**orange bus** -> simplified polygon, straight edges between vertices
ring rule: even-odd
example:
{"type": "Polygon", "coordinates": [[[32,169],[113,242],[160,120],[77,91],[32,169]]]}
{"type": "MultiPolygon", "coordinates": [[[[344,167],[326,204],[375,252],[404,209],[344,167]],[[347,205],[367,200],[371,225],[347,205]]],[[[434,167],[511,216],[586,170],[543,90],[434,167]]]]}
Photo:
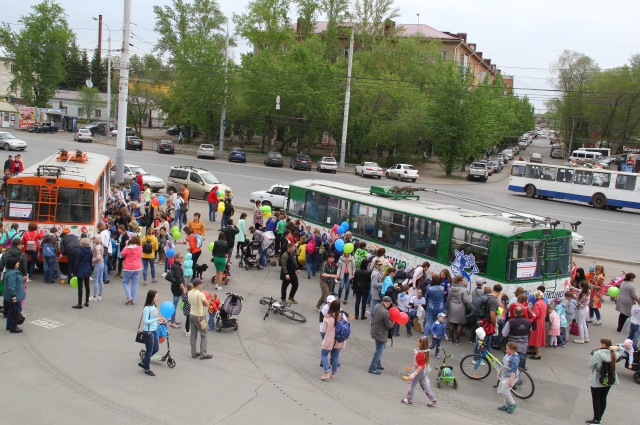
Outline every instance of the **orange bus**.
{"type": "Polygon", "coordinates": [[[66,226],[78,237],[85,231],[90,237],[97,233],[96,227],[101,219],[101,213],[105,210],[110,187],[110,167],[111,161],[108,156],[93,153],[71,152],[61,151],[31,166],[15,177],[11,177],[7,182],[4,218],[4,230],[7,231],[13,223],[18,223],[20,237],[27,230],[29,222],[37,222],[38,230],[47,233],[54,226],[60,230],[66,226]]]}

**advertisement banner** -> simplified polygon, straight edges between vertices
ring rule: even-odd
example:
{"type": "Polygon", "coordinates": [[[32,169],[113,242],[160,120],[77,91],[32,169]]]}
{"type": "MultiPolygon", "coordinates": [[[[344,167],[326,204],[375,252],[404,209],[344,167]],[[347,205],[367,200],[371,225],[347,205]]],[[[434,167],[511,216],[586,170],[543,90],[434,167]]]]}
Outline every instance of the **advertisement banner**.
{"type": "Polygon", "coordinates": [[[36,107],[20,107],[19,110],[20,117],[19,124],[20,129],[26,128],[30,126],[35,125],[36,121],[36,107]]]}

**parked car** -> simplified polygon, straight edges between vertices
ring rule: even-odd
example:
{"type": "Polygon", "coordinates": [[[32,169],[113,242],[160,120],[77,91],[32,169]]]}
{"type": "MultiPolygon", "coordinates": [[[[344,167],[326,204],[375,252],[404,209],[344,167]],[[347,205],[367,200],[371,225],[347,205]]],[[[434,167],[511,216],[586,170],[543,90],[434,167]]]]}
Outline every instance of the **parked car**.
{"type": "Polygon", "coordinates": [[[475,162],[469,165],[467,178],[469,181],[477,179],[486,182],[488,179],[488,170],[486,164],[479,162],[475,162]]]}
{"type": "Polygon", "coordinates": [[[262,206],[269,206],[272,208],[282,210],[286,208],[289,186],[287,183],[278,183],[273,185],[267,190],[252,192],[250,202],[254,203],[258,200],[262,201],[262,206]]]}
{"type": "Polygon", "coordinates": [[[283,161],[284,163],[283,156],[279,153],[281,152],[268,152],[265,158],[264,163],[265,166],[276,166],[282,168],[283,166],[283,161]]]}
{"type": "Polygon", "coordinates": [[[561,159],[563,158],[563,154],[561,149],[557,148],[552,148],[551,150],[550,157],[553,158],[557,159],[561,159]]]}
{"type": "MultiPolygon", "coordinates": [[[[137,136],[134,129],[130,127],[126,127],[126,136],[137,136]]],[[[110,133],[112,137],[116,137],[118,133],[118,130],[116,129],[112,129],[110,133]]]]}
{"type": "Polygon", "coordinates": [[[141,151],[143,147],[143,142],[136,136],[126,136],[125,150],[130,149],[135,150],[139,150],[141,151]]]}
{"type": "Polygon", "coordinates": [[[405,180],[410,180],[414,182],[418,179],[419,173],[417,169],[413,166],[409,164],[396,164],[386,170],[385,174],[387,178],[395,178],[400,181],[405,180]]]}
{"type": "Polygon", "coordinates": [[[198,149],[197,152],[197,158],[199,158],[203,157],[215,159],[215,149],[214,145],[210,144],[201,144],[198,149]]]}
{"type": "Polygon", "coordinates": [[[499,153],[498,156],[503,160],[504,164],[507,164],[509,161],[509,156],[507,154],[503,153],[499,153]]]}
{"type": "Polygon", "coordinates": [[[167,129],[165,133],[168,135],[179,135],[181,131],[181,128],[177,126],[173,126],[168,129],[167,129]]]}
{"type": "Polygon", "coordinates": [[[489,162],[493,167],[493,172],[495,173],[499,173],[501,170],[501,161],[497,159],[490,159],[489,162]]]}
{"type": "Polygon", "coordinates": [[[504,150],[503,149],[503,154],[505,154],[509,160],[512,160],[514,157],[515,151],[514,153],[513,149],[508,148],[504,150]]]}
{"type": "Polygon", "coordinates": [[[308,155],[304,154],[298,154],[291,158],[290,163],[290,168],[293,168],[294,170],[301,169],[306,169],[311,171],[312,164],[312,160],[308,155]]]}
{"type": "Polygon", "coordinates": [[[317,163],[317,171],[320,172],[325,171],[329,171],[335,174],[337,170],[337,162],[335,158],[331,157],[322,157],[317,163]]]}
{"type": "Polygon", "coordinates": [[[189,188],[190,199],[198,199],[207,200],[209,192],[213,190],[214,186],[218,186],[218,190],[226,191],[232,188],[220,182],[215,175],[203,168],[190,166],[172,166],[167,181],[166,187],[167,193],[171,187],[179,193],[183,187],[189,188]]]}
{"type": "Polygon", "coordinates": [[[24,141],[15,137],[12,133],[6,132],[0,132],[0,146],[6,151],[13,150],[17,150],[24,151],[27,147],[27,143],[24,141]]]}
{"type": "Polygon", "coordinates": [[[519,143],[518,141],[518,144],[521,150],[526,150],[526,149],[528,145],[528,143],[524,141],[520,141],[519,143]]]}
{"type": "Polygon", "coordinates": [[[476,162],[485,164],[486,168],[487,166],[488,175],[491,176],[492,176],[494,172],[494,168],[492,164],[487,160],[480,160],[476,162]]]}
{"type": "MultiPolygon", "coordinates": [[[[126,187],[129,187],[132,179],[136,176],[136,172],[140,173],[143,179],[143,183],[147,183],[150,185],[153,192],[157,192],[165,187],[165,183],[163,179],[150,174],[140,166],[132,164],[124,164],[124,183],[126,187]]],[[[111,168],[111,181],[116,183],[116,166],[114,163],[111,168]]]]}
{"type": "Polygon", "coordinates": [[[238,162],[246,163],[247,159],[246,157],[246,153],[243,148],[239,147],[233,147],[229,153],[228,157],[228,161],[231,162],[233,161],[238,162]]]}
{"type": "Polygon", "coordinates": [[[91,143],[93,140],[93,136],[91,132],[88,129],[84,128],[79,128],[74,134],[74,141],[83,142],[87,142],[91,143]]]}
{"type": "Polygon", "coordinates": [[[542,162],[542,155],[539,153],[533,153],[530,155],[530,159],[529,162],[543,163],[542,162]]]}
{"type": "Polygon", "coordinates": [[[38,131],[39,126],[37,125],[31,125],[27,127],[27,129],[29,133],[36,132],[38,131]]]}
{"type": "Polygon", "coordinates": [[[381,178],[384,172],[384,170],[375,162],[363,162],[355,167],[355,174],[363,177],[367,176],[381,178]]]}
{"type": "Polygon", "coordinates": [[[42,132],[45,133],[49,132],[52,133],[59,131],[59,127],[56,124],[52,125],[49,123],[46,122],[42,124],[42,132]]]}
{"type": "Polygon", "coordinates": [[[156,151],[159,153],[167,153],[174,154],[174,145],[172,141],[168,140],[162,140],[158,143],[156,151]]]}

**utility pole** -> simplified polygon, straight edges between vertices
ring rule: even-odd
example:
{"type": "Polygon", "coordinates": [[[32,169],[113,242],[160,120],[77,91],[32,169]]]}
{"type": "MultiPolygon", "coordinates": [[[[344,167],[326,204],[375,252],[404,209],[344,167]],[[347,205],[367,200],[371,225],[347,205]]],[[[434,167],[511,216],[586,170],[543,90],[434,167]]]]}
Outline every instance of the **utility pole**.
{"type": "Polygon", "coordinates": [[[111,127],[110,129],[111,115],[111,59],[110,55],[111,49],[111,42],[110,29],[109,31],[108,46],[108,50],[107,54],[108,56],[107,89],[107,116],[108,114],[107,121],[108,125],[107,126],[107,131],[106,138],[110,137],[111,127]]]}
{"type": "Polygon", "coordinates": [[[224,149],[224,136],[226,120],[226,109],[227,87],[228,56],[229,38],[228,27],[225,42],[224,70],[224,96],[222,104],[220,126],[220,132],[219,151],[222,156],[224,149]]]}
{"type": "Polygon", "coordinates": [[[131,8],[131,0],[124,0],[123,37],[122,48],[120,62],[119,93],[118,111],[119,109],[116,157],[116,182],[124,182],[125,145],[126,135],[127,112],[128,100],[129,66],[129,52],[130,30],[131,22],[130,18],[131,8]]]}
{"type": "Polygon", "coordinates": [[[347,136],[348,122],[349,116],[350,94],[350,90],[352,71],[353,56],[354,42],[354,32],[352,28],[350,40],[349,54],[348,61],[348,68],[346,88],[345,99],[343,123],[342,136],[341,142],[340,163],[340,168],[343,169],[345,168],[345,162],[346,150],[347,136]]]}
{"type": "Polygon", "coordinates": [[[571,131],[569,148],[568,155],[571,156],[572,152],[573,135],[575,126],[575,115],[573,118],[572,128],[571,131]]]}

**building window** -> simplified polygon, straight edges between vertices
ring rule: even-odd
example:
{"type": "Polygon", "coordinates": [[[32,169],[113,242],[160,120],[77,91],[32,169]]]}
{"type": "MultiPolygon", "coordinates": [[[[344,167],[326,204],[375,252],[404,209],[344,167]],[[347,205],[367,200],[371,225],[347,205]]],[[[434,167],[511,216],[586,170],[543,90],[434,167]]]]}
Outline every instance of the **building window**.
{"type": "Polygon", "coordinates": [[[101,117],[101,109],[96,109],[95,112],[95,117],[101,117]]]}
{"type": "Polygon", "coordinates": [[[465,67],[468,65],[468,55],[461,53],[459,62],[460,66],[465,67]]]}
{"type": "Polygon", "coordinates": [[[85,114],[84,109],[85,108],[79,107],[78,110],[78,116],[81,116],[85,114]]]}
{"type": "Polygon", "coordinates": [[[344,58],[347,59],[348,59],[349,55],[349,49],[350,48],[346,47],[344,49],[344,58]]]}
{"type": "Polygon", "coordinates": [[[447,58],[447,52],[445,51],[441,51],[440,54],[441,54],[441,58],[442,60],[446,60],[447,58]]]}
{"type": "Polygon", "coordinates": [[[15,73],[15,68],[13,63],[11,64],[10,65],[10,73],[13,74],[15,73]]]}

